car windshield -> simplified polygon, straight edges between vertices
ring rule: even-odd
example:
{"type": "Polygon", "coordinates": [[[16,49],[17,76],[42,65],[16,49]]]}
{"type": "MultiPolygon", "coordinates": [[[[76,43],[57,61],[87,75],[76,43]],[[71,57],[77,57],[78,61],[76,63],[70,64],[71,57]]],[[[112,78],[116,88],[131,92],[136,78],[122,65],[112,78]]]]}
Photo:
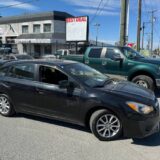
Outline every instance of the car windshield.
{"type": "Polygon", "coordinates": [[[124,47],[123,46],[122,51],[125,55],[127,58],[144,58],[144,56],[140,53],[131,48],[127,47],[124,47]]]}
{"type": "Polygon", "coordinates": [[[107,76],[88,66],[80,63],[75,63],[71,64],[68,64],[60,67],[64,68],[62,69],[64,70],[68,73],[75,77],[79,80],[86,85],[90,87],[103,87],[108,80],[109,80],[111,79],[107,76]]]}

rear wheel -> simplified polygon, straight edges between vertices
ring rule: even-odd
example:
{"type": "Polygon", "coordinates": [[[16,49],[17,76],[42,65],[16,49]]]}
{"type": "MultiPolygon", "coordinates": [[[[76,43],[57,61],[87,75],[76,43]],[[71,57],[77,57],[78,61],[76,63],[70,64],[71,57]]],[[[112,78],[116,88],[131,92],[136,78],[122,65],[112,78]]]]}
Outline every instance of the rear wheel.
{"type": "Polygon", "coordinates": [[[121,135],[122,131],[122,124],[120,120],[116,115],[109,111],[105,110],[99,110],[95,112],[94,112],[91,117],[90,120],[90,128],[92,132],[99,140],[106,141],[114,140],[118,138],[121,135]]]}
{"type": "Polygon", "coordinates": [[[6,95],[0,94],[0,114],[4,116],[8,116],[6,117],[14,115],[15,113],[15,111],[12,104],[11,104],[9,99],[6,95]]]}
{"type": "Polygon", "coordinates": [[[141,75],[134,77],[132,80],[133,83],[137,83],[136,84],[148,89],[155,90],[155,85],[153,79],[151,77],[144,75],[141,75]]]}

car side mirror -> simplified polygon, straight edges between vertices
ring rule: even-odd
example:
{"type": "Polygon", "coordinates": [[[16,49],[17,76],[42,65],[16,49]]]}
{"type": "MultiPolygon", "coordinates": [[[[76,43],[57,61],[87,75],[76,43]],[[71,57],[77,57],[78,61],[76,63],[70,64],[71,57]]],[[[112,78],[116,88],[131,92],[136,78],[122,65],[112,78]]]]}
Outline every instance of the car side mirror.
{"type": "Polygon", "coordinates": [[[115,61],[119,61],[123,60],[123,59],[120,54],[114,54],[112,59],[115,61]]]}
{"type": "Polygon", "coordinates": [[[64,89],[70,88],[74,88],[75,86],[73,82],[69,82],[68,80],[61,80],[63,81],[59,81],[59,88],[64,89]]]}
{"type": "Polygon", "coordinates": [[[63,81],[59,81],[59,88],[64,89],[69,87],[69,81],[67,80],[61,80],[63,81]]]}

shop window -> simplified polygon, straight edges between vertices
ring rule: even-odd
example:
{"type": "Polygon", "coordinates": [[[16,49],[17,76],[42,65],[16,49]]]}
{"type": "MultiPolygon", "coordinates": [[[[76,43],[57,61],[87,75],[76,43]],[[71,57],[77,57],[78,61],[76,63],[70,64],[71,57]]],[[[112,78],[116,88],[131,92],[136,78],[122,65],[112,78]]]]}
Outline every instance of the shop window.
{"type": "Polygon", "coordinates": [[[44,46],[44,54],[52,54],[52,46],[51,45],[48,45],[44,46]]]}

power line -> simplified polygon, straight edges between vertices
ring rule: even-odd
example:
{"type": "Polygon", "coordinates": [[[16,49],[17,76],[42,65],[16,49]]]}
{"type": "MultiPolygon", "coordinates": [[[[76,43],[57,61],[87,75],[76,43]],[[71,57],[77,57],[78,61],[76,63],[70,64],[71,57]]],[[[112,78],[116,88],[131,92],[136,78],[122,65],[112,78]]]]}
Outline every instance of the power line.
{"type": "Polygon", "coordinates": [[[110,0],[107,0],[106,2],[101,9],[100,9],[98,14],[102,14],[101,13],[104,9],[109,3],[110,0]]]}
{"type": "Polygon", "coordinates": [[[100,8],[103,1],[104,0],[100,0],[99,4],[94,15],[91,20],[90,22],[91,24],[96,17],[100,8]]]}
{"type": "Polygon", "coordinates": [[[23,2],[22,2],[10,5],[6,6],[0,7],[0,9],[10,8],[16,6],[18,6],[24,4],[31,3],[35,1],[39,1],[37,0],[31,0],[23,2]]]}

